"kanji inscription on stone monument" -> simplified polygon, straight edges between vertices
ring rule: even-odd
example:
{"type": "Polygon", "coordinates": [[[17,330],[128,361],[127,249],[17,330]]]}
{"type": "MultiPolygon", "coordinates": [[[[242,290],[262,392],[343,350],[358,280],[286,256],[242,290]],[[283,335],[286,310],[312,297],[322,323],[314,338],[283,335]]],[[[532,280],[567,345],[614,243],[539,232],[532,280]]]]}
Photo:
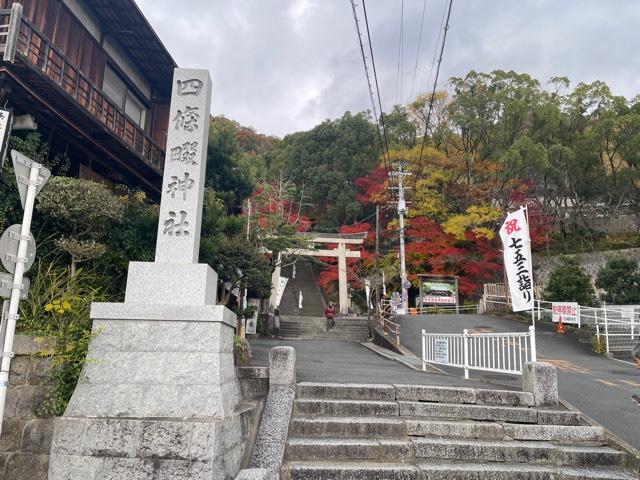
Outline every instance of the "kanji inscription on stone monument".
{"type": "Polygon", "coordinates": [[[163,263],[198,263],[205,172],[207,137],[209,125],[211,94],[211,80],[207,70],[175,69],[174,74],[167,144],[155,261],[163,263]]]}

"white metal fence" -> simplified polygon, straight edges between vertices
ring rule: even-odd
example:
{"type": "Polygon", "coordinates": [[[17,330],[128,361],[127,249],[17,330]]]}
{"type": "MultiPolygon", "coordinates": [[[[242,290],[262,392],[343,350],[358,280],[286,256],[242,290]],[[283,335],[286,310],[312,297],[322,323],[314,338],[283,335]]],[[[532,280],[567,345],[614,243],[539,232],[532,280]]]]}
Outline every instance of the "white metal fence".
{"type": "MultiPolygon", "coordinates": [[[[630,351],[640,338],[640,305],[604,305],[600,307],[590,307],[578,305],[575,326],[582,328],[588,327],[592,328],[599,341],[603,341],[606,353],[630,351]]],[[[504,284],[485,284],[483,303],[485,309],[493,307],[495,308],[510,309],[509,299],[504,297],[505,293],[504,284]]],[[[552,320],[553,312],[553,303],[541,300],[535,300],[535,315],[538,320],[552,320]]]]}
{"type": "Polygon", "coordinates": [[[431,363],[464,368],[465,378],[469,378],[469,370],[479,370],[502,373],[521,375],[525,363],[536,361],[535,328],[530,327],[528,332],[516,333],[501,333],[471,334],[465,329],[462,334],[433,334],[422,331],[422,354],[423,370],[426,370],[426,364],[431,363]]]}

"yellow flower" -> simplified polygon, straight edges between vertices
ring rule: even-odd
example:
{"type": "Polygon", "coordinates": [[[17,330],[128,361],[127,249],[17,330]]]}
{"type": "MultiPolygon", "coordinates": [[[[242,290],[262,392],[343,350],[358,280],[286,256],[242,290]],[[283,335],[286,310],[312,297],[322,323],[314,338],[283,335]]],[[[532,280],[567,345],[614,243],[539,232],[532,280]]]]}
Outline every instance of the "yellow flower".
{"type": "Polygon", "coordinates": [[[62,307],[66,310],[72,309],[71,308],[71,304],[66,300],[65,299],[62,303],[62,307]]]}
{"type": "Polygon", "coordinates": [[[64,314],[65,312],[66,311],[62,308],[59,308],[55,311],[60,314],[64,314]]]}
{"type": "Polygon", "coordinates": [[[46,312],[49,312],[55,307],[50,303],[46,305],[45,306],[44,308],[46,312]]]}

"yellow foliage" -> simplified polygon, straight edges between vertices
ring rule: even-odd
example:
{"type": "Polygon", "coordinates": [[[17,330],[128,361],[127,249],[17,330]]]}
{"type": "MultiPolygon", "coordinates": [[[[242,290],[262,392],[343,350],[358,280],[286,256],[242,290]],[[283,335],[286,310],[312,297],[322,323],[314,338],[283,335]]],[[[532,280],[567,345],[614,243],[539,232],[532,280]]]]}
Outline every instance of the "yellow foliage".
{"type": "Polygon", "coordinates": [[[472,229],[476,233],[490,239],[494,237],[492,229],[480,227],[501,217],[501,213],[499,210],[487,205],[481,206],[473,205],[468,207],[465,214],[460,214],[450,217],[443,225],[443,230],[447,233],[453,235],[460,240],[465,239],[465,233],[468,229],[472,229]]]}

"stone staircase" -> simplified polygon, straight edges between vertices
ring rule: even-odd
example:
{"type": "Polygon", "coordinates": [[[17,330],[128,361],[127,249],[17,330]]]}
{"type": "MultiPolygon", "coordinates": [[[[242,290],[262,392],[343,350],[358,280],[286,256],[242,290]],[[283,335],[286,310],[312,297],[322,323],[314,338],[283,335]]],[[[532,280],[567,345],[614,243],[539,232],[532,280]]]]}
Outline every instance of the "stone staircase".
{"type": "Polygon", "coordinates": [[[586,425],[579,413],[558,407],[554,409],[534,407],[530,393],[427,386],[299,383],[281,474],[282,480],[609,480],[635,480],[639,476],[625,467],[631,462],[627,453],[608,446],[604,428],[586,425]]]}
{"type": "Polygon", "coordinates": [[[289,278],[280,303],[280,315],[322,316],[326,305],[324,297],[318,285],[316,276],[309,261],[301,260],[296,261],[296,277],[294,280],[292,274],[293,266],[287,266],[282,269],[282,276],[289,278]],[[303,299],[301,311],[298,307],[299,297],[299,291],[302,291],[303,299]]]}
{"type": "Polygon", "coordinates": [[[335,327],[327,331],[327,323],[324,317],[283,316],[281,318],[281,337],[288,339],[340,340],[360,342],[368,338],[367,317],[336,317],[336,323],[335,327]]]}

